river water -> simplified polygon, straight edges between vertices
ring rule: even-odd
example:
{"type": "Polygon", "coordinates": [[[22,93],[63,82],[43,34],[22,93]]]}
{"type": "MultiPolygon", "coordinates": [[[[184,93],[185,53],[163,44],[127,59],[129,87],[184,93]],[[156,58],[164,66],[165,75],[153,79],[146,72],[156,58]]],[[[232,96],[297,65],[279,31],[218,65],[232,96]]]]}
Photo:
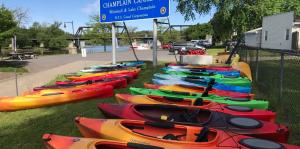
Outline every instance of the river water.
{"type": "MultiPolygon", "coordinates": [[[[104,50],[104,46],[86,46],[83,48],[87,49],[87,53],[92,53],[105,52],[104,50]]],[[[129,51],[129,46],[119,46],[117,49],[117,51],[129,51]]],[[[112,51],[112,46],[106,46],[106,52],[108,52],[112,51]]]]}

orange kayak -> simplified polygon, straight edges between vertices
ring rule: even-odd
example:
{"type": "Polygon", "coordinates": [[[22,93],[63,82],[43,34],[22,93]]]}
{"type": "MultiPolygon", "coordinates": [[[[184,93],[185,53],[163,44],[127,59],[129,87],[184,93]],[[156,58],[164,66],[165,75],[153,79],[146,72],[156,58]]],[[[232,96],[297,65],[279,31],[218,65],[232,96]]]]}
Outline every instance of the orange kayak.
{"type": "MultiPolygon", "coordinates": [[[[118,102],[123,103],[127,103],[139,105],[140,104],[170,105],[174,105],[192,108],[205,109],[213,111],[220,112],[236,116],[246,117],[253,118],[260,120],[272,122],[275,122],[276,118],[276,113],[273,112],[268,110],[251,109],[251,108],[236,106],[231,106],[224,104],[217,103],[207,100],[201,100],[203,101],[195,100],[184,100],[184,99],[180,101],[179,100],[169,99],[165,97],[157,96],[138,95],[122,94],[116,94],[115,96],[118,102]]],[[[129,113],[127,110],[125,113],[129,113]]],[[[117,108],[120,109],[122,108],[117,108]]]]}
{"type": "Polygon", "coordinates": [[[93,98],[105,98],[113,96],[113,87],[111,86],[101,86],[100,88],[88,87],[83,88],[63,89],[53,89],[37,91],[38,92],[25,93],[25,95],[16,97],[12,97],[0,98],[0,111],[12,111],[28,109],[37,108],[46,106],[57,105],[65,103],[78,101],[93,98]]]}
{"type": "Polygon", "coordinates": [[[156,146],[160,146],[166,149],[198,149],[202,148],[209,149],[233,149],[240,148],[238,149],[257,148],[270,148],[274,149],[289,148],[299,148],[295,146],[285,144],[281,144],[266,140],[253,138],[247,136],[235,134],[230,132],[204,127],[198,127],[181,125],[177,125],[169,123],[155,122],[150,122],[131,120],[118,120],[96,119],[91,119],[87,118],[77,117],[75,121],[78,128],[81,133],[84,137],[93,138],[99,138],[120,141],[128,142],[132,142],[151,145],[156,146]]]}
{"type": "Polygon", "coordinates": [[[124,142],[108,140],[100,139],[87,138],[71,137],[57,135],[49,134],[44,134],[43,137],[44,143],[47,149],[164,149],[161,147],[152,146],[148,145],[140,144],[129,142],[124,142]]]}
{"type": "Polygon", "coordinates": [[[240,71],[243,77],[244,76],[248,78],[248,79],[252,81],[252,74],[251,69],[249,65],[250,64],[248,64],[244,62],[236,62],[238,63],[234,63],[232,64],[232,68],[233,68],[240,71]]]}
{"type": "Polygon", "coordinates": [[[86,80],[84,79],[99,77],[112,74],[119,74],[134,73],[138,74],[141,70],[140,68],[135,68],[137,69],[124,70],[120,70],[107,72],[97,73],[93,73],[80,76],[71,76],[67,77],[67,79],[72,80],[86,80]]]}

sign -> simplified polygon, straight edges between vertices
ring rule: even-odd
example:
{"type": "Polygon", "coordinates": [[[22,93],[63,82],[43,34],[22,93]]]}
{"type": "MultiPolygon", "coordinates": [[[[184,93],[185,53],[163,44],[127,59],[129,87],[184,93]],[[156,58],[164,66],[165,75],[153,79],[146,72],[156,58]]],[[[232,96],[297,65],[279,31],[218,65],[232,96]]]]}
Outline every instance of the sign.
{"type": "Polygon", "coordinates": [[[82,49],[81,50],[82,57],[86,58],[87,56],[87,49],[84,48],[82,49]]]}
{"type": "Polygon", "coordinates": [[[169,15],[170,8],[169,7],[170,1],[168,0],[100,0],[100,22],[107,22],[105,23],[114,22],[131,20],[148,19],[153,18],[168,17],[169,15]]]}

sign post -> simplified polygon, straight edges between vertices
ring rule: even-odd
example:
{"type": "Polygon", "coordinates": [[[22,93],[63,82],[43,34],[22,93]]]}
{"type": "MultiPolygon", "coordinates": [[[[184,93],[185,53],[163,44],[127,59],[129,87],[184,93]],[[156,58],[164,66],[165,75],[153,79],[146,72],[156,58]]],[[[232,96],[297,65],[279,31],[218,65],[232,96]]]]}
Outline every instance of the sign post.
{"type": "Polygon", "coordinates": [[[157,30],[158,26],[157,19],[154,19],[153,22],[153,66],[157,66],[157,30]]]}
{"type": "Polygon", "coordinates": [[[150,19],[154,19],[153,48],[153,62],[154,66],[157,65],[157,18],[164,18],[169,16],[170,8],[169,9],[170,4],[170,0],[100,0],[100,19],[99,19],[101,23],[112,23],[112,63],[115,64],[116,60],[116,27],[114,23],[116,22],[132,20],[150,19]]]}
{"type": "Polygon", "coordinates": [[[113,65],[116,64],[116,28],[115,23],[112,23],[112,63],[113,65]]]}

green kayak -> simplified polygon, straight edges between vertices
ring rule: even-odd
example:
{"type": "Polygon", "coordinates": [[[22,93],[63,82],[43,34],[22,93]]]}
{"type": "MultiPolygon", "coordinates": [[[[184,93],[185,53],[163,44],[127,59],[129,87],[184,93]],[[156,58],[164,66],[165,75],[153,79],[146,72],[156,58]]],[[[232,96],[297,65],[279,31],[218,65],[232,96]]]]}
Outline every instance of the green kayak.
{"type": "MultiPolygon", "coordinates": [[[[239,77],[237,78],[214,78],[217,83],[230,85],[239,86],[251,86],[251,82],[250,80],[246,78],[239,77]]],[[[169,80],[171,78],[182,79],[186,78],[195,79],[202,79],[200,78],[208,79],[212,79],[208,76],[204,76],[188,75],[180,75],[168,74],[164,74],[156,73],[158,74],[154,74],[154,78],[164,79],[165,80],[169,80]]]]}
{"type": "Polygon", "coordinates": [[[257,109],[267,109],[269,104],[268,101],[259,100],[243,99],[239,99],[224,97],[222,97],[214,95],[205,95],[193,93],[184,92],[180,92],[164,90],[159,90],[140,88],[135,88],[131,87],[130,90],[132,94],[137,95],[151,95],[158,96],[178,98],[191,99],[204,98],[202,99],[208,100],[219,103],[231,105],[242,106],[257,109]]]}
{"type": "Polygon", "coordinates": [[[175,75],[185,76],[187,75],[200,76],[214,78],[224,78],[225,76],[220,74],[216,74],[207,72],[199,72],[201,73],[197,72],[198,73],[192,72],[177,71],[173,70],[164,70],[165,73],[175,75]]]}

